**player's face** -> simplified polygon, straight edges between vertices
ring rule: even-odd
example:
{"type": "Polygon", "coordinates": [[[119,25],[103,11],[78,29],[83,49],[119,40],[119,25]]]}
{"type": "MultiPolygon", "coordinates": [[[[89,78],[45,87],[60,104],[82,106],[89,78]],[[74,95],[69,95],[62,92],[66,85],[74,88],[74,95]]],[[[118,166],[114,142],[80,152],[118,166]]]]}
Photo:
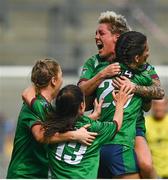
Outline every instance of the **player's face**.
{"type": "Polygon", "coordinates": [[[149,56],[149,47],[147,41],[145,44],[145,49],[142,55],[139,56],[139,60],[138,61],[137,66],[141,66],[142,64],[146,63],[147,59],[149,56]]]}
{"type": "Polygon", "coordinates": [[[63,82],[62,71],[60,67],[57,75],[57,88],[60,89],[62,85],[63,82]]]}
{"type": "Polygon", "coordinates": [[[115,52],[115,46],[117,39],[118,38],[116,34],[112,34],[110,30],[109,29],[109,24],[105,23],[100,23],[96,31],[95,39],[98,50],[98,52],[100,56],[101,57],[105,58],[107,57],[114,56],[115,52]]]}
{"type": "Polygon", "coordinates": [[[59,70],[58,73],[55,78],[56,79],[55,84],[55,85],[54,92],[55,90],[54,96],[58,96],[57,95],[61,87],[63,82],[62,71],[60,67],[59,66],[59,70]]]}

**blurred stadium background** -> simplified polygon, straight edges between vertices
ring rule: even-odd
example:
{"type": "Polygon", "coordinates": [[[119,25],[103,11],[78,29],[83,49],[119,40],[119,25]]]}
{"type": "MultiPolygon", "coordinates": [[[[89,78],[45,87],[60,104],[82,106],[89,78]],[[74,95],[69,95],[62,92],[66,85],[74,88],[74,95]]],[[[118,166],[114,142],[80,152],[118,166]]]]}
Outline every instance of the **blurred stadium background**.
{"type": "Polygon", "coordinates": [[[76,83],[78,79],[79,69],[86,59],[97,52],[94,40],[95,31],[97,24],[97,19],[102,11],[112,10],[125,16],[133,29],[145,33],[148,37],[150,48],[150,54],[149,62],[155,65],[157,71],[160,76],[162,84],[165,89],[167,96],[168,90],[168,63],[167,59],[168,55],[168,25],[167,21],[168,17],[168,0],[162,0],[89,0],[7,0],[0,0],[0,178],[5,178],[6,174],[6,169],[9,161],[17,118],[22,103],[21,96],[21,91],[30,84],[30,74],[32,66],[36,60],[46,57],[53,57],[60,63],[63,69],[64,79],[64,84],[71,83],[76,83]]]}

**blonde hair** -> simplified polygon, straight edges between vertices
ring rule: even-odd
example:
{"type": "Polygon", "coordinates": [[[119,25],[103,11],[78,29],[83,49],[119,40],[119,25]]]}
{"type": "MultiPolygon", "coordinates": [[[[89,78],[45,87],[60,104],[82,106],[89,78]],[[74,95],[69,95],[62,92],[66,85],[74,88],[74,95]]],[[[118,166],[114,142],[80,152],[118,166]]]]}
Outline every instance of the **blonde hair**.
{"type": "Polygon", "coordinates": [[[98,22],[99,24],[104,23],[106,23],[110,25],[110,29],[111,33],[115,34],[116,33],[122,34],[123,33],[131,30],[130,26],[128,25],[127,21],[124,16],[123,16],[119,14],[117,14],[113,11],[105,11],[107,12],[103,12],[101,13],[99,19],[98,17],[98,22]]]}
{"type": "Polygon", "coordinates": [[[37,89],[38,90],[44,87],[47,87],[52,78],[52,77],[57,76],[60,68],[59,64],[57,63],[55,59],[51,59],[47,58],[42,60],[37,61],[32,70],[31,76],[31,80],[34,84],[37,89]]]}

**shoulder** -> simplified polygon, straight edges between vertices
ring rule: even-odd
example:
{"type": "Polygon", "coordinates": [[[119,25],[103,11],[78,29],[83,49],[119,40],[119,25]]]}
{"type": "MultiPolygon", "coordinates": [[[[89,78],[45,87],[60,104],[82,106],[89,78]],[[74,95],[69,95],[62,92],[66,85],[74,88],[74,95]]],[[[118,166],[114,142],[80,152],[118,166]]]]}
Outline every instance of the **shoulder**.
{"type": "Polygon", "coordinates": [[[95,61],[100,59],[99,55],[98,54],[94,54],[96,55],[93,55],[86,60],[86,62],[89,61],[95,61]]]}
{"type": "Polygon", "coordinates": [[[31,127],[33,124],[37,122],[37,119],[39,122],[39,119],[37,115],[33,113],[33,112],[29,106],[25,103],[24,103],[20,112],[18,119],[19,125],[23,124],[21,125],[23,126],[27,126],[31,127]]]}
{"type": "Polygon", "coordinates": [[[148,63],[147,63],[143,66],[145,66],[145,71],[150,75],[152,79],[158,79],[159,78],[157,74],[154,66],[148,63]]]}
{"type": "Polygon", "coordinates": [[[79,117],[78,118],[76,122],[76,126],[81,127],[87,124],[91,124],[93,120],[87,116],[85,115],[83,115],[79,117]]]}
{"type": "Polygon", "coordinates": [[[24,101],[21,109],[20,114],[19,116],[26,115],[26,114],[31,112],[31,110],[29,106],[28,106],[24,101]]]}
{"type": "Polygon", "coordinates": [[[100,58],[98,54],[97,54],[95,55],[94,55],[89,58],[85,61],[85,66],[86,64],[96,66],[96,64],[98,64],[100,60],[100,58]]]}
{"type": "Polygon", "coordinates": [[[96,131],[94,130],[98,128],[97,127],[101,125],[101,122],[93,120],[87,116],[85,115],[83,115],[77,119],[76,123],[75,127],[76,125],[76,128],[80,128],[87,124],[90,124],[90,127],[87,129],[90,131],[96,131]]]}
{"type": "Polygon", "coordinates": [[[36,97],[32,99],[31,104],[31,108],[36,107],[40,107],[40,106],[44,108],[47,107],[48,107],[49,104],[46,100],[46,99],[39,95],[36,96],[36,97]]]}
{"type": "Polygon", "coordinates": [[[32,102],[31,104],[31,108],[32,112],[38,115],[40,119],[45,120],[46,116],[47,113],[52,111],[53,109],[52,105],[43,97],[41,96],[42,97],[37,96],[32,102]]]}
{"type": "Polygon", "coordinates": [[[145,70],[148,72],[153,71],[155,70],[154,66],[148,63],[147,63],[143,66],[145,66],[145,70]]]}

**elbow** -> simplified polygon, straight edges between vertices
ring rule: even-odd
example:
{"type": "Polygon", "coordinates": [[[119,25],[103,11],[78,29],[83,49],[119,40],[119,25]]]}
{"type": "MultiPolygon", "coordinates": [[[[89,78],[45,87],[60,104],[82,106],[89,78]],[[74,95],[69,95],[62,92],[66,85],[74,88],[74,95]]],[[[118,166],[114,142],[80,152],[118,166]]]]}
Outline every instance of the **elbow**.
{"type": "Polygon", "coordinates": [[[164,98],[165,94],[164,88],[163,90],[161,87],[161,99],[164,98]]]}
{"type": "Polygon", "coordinates": [[[39,132],[33,133],[35,140],[39,143],[43,143],[41,144],[46,143],[43,133],[44,132],[41,132],[37,131],[39,132]]]}
{"type": "Polygon", "coordinates": [[[86,96],[90,95],[89,94],[87,90],[83,84],[80,85],[79,83],[79,87],[85,95],[86,96]]]}
{"type": "Polygon", "coordinates": [[[118,124],[117,129],[117,133],[121,128],[121,124],[118,124]]]}
{"type": "Polygon", "coordinates": [[[29,101],[29,99],[27,95],[27,92],[23,91],[23,93],[21,95],[23,101],[29,106],[31,105],[31,101],[29,101]]]}
{"type": "Polygon", "coordinates": [[[35,138],[38,143],[44,144],[45,142],[44,138],[40,136],[36,136],[35,138]]]}
{"type": "Polygon", "coordinates": [[[31,130],[35,140],[40,143],[45,143],[44,130],[42,127],[41,121],[40,124],[34,124],[31,130]]]}
{"type": "Polygon", "coordinates": [[[86,96],[87,96],[91,95],[89,88],[87,86],[86,81],[81,81],[78,85],[82,91],[85,95],[86,96]]]}
{"type": "Polygon", "coordinates": [[[24,90],[21,95],[23,101],[25,101],[26,92],[25,94],[24,90]]]}
{"type": "Polygon", "coordinates": [[[117,131],[117,132],[121,129],[122,123],[121,123],[116,120],[113,121],[116,123],[117,129],[116,127],[117,131]]]}
{"type": "Polygon", "coordinates": [[[159,88],[158,92],[159,92],[156,98],[157,99],[163,99],[165,95],[165,92],[163,88],[159,88]]]}
{"type": "Polygon", "coordinates": [[[84,82],[80,82],[78,85],[81,90],[85,93],[84,82]]]}

